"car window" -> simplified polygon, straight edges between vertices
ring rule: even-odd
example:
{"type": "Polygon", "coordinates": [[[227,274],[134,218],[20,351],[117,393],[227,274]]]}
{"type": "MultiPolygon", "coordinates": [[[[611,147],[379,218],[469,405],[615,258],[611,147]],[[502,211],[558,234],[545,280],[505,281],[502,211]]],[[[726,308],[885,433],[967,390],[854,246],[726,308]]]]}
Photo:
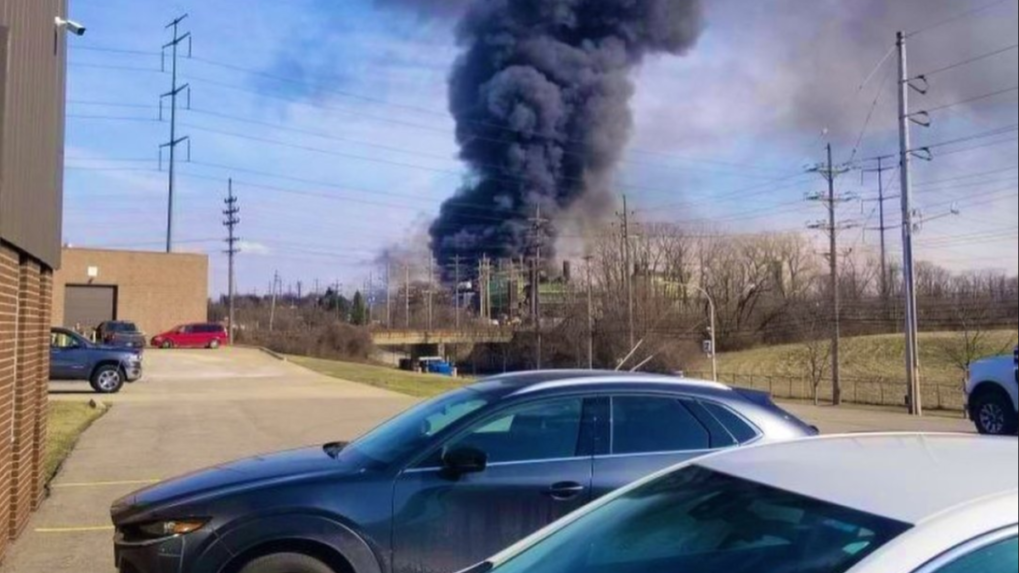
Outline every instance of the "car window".
{"type": "Polygon", "coordinates": [[[752,441],[758,437],[758,432],[739,416],[726,407],[716,404],[704,401],[703,405],[719,422],[723,424],[730,433],[742,444],[752,441]]]}
{"type": "Polygon", "coordinates": [[[709,431],[712,449],[717,449],[733,447],[739,444],[738,440],[722,424],[716,417],[707,410],[702,402],[693,400],[684,400],[684,404],[704,427],[709,431]]]}
{"type": "Polygon", "coordinates": [[[680,400],[672,398],[648,397],[613,397],[612,420],[613,424],[612,453],[618,455],[710,450],[711,444],[709,432],[692,414],[680,400]]]}
{"type": "Polygon", "coordinates": [[[60,349],[71,349],[79,346],[78,341],[73,337],[65,333],[59,332],[51,333],[51,348],[60,349]]]}
{"type": "Polygon", "coordinates": [[[486,407],[489,402],[484,396],[468,389],[445,395],[424,403],[400,415],[372,431],[352,444],[349,448],[378,463],[387,465],[405,456],[429,447],[431,439],[454,423],[486,407]]]}
{"type": "Polygon", "coordinates": [[[573,522],[493,569],[494,573],[845,573],[909,529],[909,525],[694,466],[672,473],[629,492],[573,522]]]}
{"type": "Polygon", "coordinates": [[[467,434],[443,448],[447,451],[464,447],[470,447],[486,452],[490,463],[498,463],[568,459],[577,456],[582,422],[583,400],[579,398],[552,401],[522,406],[508,411],[482,422],[467,434]]]}
{"type": "Polygon", "coordinates": [[[974,552],[945,567],[938,569],[937,573],[1015,573],[1019,568],[1019,539],[1013,538],[974,552]]]}

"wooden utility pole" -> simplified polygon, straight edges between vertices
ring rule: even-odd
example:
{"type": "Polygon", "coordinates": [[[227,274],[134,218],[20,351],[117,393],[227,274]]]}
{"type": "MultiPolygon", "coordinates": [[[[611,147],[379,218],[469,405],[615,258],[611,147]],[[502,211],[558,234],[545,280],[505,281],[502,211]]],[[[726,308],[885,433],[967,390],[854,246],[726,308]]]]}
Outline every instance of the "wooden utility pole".
{"type": "Polygon", "coordinates": [[[593,272],[592,268],[593,260],[593,256],[587,255],[585,259],[587,267],[587,307],[588,329],[588,339],[587,343],[588,357],[588,368],[594,371],[594,312],[593,289],[593,272]]]}
{"type": "Polygon", "coordinates": [[[836,168],[833,161],[833,152],[831,144],[827,145],[827,162],[823,165],[815,167],[812,171],[821,174],[828,184],[827,194],[812,194],[807,199],[823,203],[828,211],[828,220],[810,225],[811,229],[822,230],[828,235],[830,249],[828,255],[830,267],[829,287],[831,291],[832,329],[832,360],[833,404],[839,406],[843,402],[840,360],[841,326],[841,300],[839,284],[839,266],[838,237],[841,232],[853,227],[852,223],[838,223],[838,205],[848,201],[852,198],[837,195],[835,184],[837,178],[849,171],[845,168],[836,168]]]}

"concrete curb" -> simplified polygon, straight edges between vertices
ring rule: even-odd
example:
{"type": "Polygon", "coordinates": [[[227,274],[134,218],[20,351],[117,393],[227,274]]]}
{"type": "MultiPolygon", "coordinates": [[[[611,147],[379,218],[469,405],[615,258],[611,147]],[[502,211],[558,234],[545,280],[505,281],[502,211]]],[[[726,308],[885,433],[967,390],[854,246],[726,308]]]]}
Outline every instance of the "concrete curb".
{"type": "Polygon", "coordinates": [[[248,347],[259,351],[273,358],[282,362],[289,362],[289,360],[283,355],[264,347],[248,347]]]}

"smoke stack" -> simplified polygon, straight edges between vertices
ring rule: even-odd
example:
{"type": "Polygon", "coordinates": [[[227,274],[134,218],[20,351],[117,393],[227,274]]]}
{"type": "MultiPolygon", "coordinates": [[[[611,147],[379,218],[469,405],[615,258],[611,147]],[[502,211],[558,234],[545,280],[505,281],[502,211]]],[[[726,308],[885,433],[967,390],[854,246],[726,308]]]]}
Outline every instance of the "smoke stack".
{"type": "Polygon", "coordinates": [[[633,120],[629,104],[635,90],[631,75],[647,56],[658,53],[683,54],[693,46],[703,30],[701,0],[473,0],[460,24],[458,35],[463,51],[450,79],[450,107],[456,121],[460,155],[471,171],[470,178],[444,206],[430,230],[433,250],[443,267],[457,255],[476,260],[486,253],[497,258],[529,255],[539,245],[545,258],[554,256],[557,217],[584,200],[583,205],[611,204],[611,178],[628,142],[633,120]],[[553,223],[535,226],[531,219],[538,212],[553,223]]]}

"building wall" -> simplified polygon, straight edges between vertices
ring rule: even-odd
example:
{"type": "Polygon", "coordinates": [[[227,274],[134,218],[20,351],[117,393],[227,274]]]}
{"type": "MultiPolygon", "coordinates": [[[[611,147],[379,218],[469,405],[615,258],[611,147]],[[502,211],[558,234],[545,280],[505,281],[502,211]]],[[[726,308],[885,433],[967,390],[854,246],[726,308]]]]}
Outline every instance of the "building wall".
{"type": "Polygon", "coordinates": [[[64,250],[62,268],[54,277],[53,294],[53,325],[75,327],[64,323],[65,313],[65,286],[72,285],[117,286],[117,319],[135,321],[143,331],[150,336],[164,332],[180,324],[206,321],[208,317],[209,265],[207,256],[191,254],[172,254],[68,248],[64,250]],[[99,272],[95,279],[89,278],[90,266],[99,272]]]}
{"type": "Polygon", "coordinates": [[[56,28],[55,18],[66,16],[66,0],[0,0],[0,92],[0,238],[52,268],[58,268],[61,246],[66,50],[66,34],[56,28]]]}
{"type": "Polygon", "coordinates": [[[10,437],[0,440],[0,558],[6,549],[9,540],[18,537],[27,524],[30,515],[43,499],[45,482],[44,465],[48,411],[49,346],[48,337],[52,274],[46,266],[0,241],[0,436],[10,437]]]}
{"type": "Polygon", "coordinates": [[[64,112],[66,72],[66,34],[56,28],[55,19],[67,17],[66,0],[0,0],[0,561],[13,540],[26,528],[30,514],[43,499],[45,482],[44,463],[48,414],[49,326],[51,320],[52,270],[59,266],[62,219],[64,112]]]}

